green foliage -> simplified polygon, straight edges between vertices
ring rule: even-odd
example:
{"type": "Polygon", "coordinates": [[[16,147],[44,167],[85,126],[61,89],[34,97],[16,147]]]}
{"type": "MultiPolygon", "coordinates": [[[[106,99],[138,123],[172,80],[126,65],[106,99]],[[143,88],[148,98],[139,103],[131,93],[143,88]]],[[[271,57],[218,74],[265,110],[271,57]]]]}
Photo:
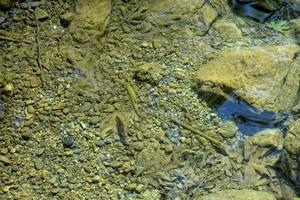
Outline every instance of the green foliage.
{"type": "Polygon", "coordinates": [[[290,29],[292,28],[290,24],[288,22],[279,20],[280,21],[273,21],[266,23],[266,27],[267,27],[274,30],[279,32],[284,33],[290,29]]]}

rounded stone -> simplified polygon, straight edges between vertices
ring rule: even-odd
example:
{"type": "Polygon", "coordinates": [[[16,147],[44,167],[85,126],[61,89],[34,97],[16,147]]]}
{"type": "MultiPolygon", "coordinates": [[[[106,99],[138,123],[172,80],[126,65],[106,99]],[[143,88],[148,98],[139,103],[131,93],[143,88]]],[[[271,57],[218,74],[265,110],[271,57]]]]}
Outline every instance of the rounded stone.
{"type": "Polygon", "coordinates": [[[101,119],[99,116],[95,116],[90,119],[90,123],[93,125],[95,125],[99,123],[100,123],[101,119]]]}
{"type": "Polygon", "coordinates": [[[34,107],[31,105],[30,104],[27,108],[27,112],[30,114],[33,114],[35,110],[34,111],[34,107]]]}
{"type": "Polygon", "coordinates": [[[69,148],[73,146],[75,142],[75,140],[73,136],[67,136],[63,138],[63,144],[65,148],[69,148]]]}
{"type": "Polygon", "coordinates": [[[145,147],[144,143],[142,142],[135,142],[134,145],[134,149],[138,151],[140,151],[144,149],[145,147]]]}

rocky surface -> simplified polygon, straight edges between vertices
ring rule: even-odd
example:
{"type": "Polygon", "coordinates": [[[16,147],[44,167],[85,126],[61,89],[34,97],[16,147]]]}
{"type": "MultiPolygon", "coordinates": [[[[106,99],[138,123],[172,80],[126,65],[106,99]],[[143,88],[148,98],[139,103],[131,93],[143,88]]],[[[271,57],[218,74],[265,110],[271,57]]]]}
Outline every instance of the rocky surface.
{"type": "Polygon", "coordinates": [[[300,158],[300,121],[299,119],[293,123],[290,128],[288,132],[287,136],[284,141],[284,151],[282,159],[282,164],[283,170],[286,174],[286,175],[290,177],[292,181],[296,184],[299,189],[300,187],[300,158]]]}
{"type": "Polygon", "coordinates": [[[110,18],[111,6],[111,0],[89,0],[85,1],[77,1],[76,8],[76,14],[74,18],[70,24],[69,29],[70,34],[73,36],[74,40],[83,43],[92,40],[96,37],[102,36],[105,30],[110,18]]]}
{"type": "MultiPolygon", "coordinates": [[[[189,75],[195,72],[218,56],[225,48],[248,49],[255,47],[269,51],[265,46],[277,44],[280,48],[284,45],[292,47],[295,42],[289,34],[285,35],[258,23],[234,15],[230,10],[226,0],[198,1],[155,1],[121,0],[103,1],[98,0],[80,1],[67,0],[63,1],[16,1],[16,7],[8,12],[0,12],[0,150],[0,199],[165,199],[192,199],[223,191],[248,189],[271,192],[280,197],[287,196],[281,191],[283,178],[278,176],[276,168],[272,164],[275,159],[264,151],[275,150],[277,136],[265,134],[267,146],[261,147],[260,143],[248,141],[249,145],[244,144],[245,137],[238,131],[234,122],[223,121],[194,90],[194,83],[189,75]],[[215,30],[215,23],[224,24],[241,34],[228,40],[232,36],[228,33],[222,36],[222,26],[215,30]],[[258,152],[245,158],[244,149],[258,152]]],[[[286,190],[293,194],[292,185],[286,185],[286,190]]],[[[287,63],[289,57],[282,63],[287,63]]]]}
{"type": "Polygon", "coordinates": [[[298,91],[300,74],[299,67],[299,60],[298,56],[299,51],[299,47],[295,45],[286,45],[282,46],[264,46],[249,48],[242,48],[224,49],[213,59],[205,65],[199,66],[200,69],[195,73],[195,81],[200,82],[199,90],[205,92],[210,92],[227,97],[233,92],[238,96],[257,108],[277,112],[283,110],[290,110],[293,106],[298,97],[298,91]]]}

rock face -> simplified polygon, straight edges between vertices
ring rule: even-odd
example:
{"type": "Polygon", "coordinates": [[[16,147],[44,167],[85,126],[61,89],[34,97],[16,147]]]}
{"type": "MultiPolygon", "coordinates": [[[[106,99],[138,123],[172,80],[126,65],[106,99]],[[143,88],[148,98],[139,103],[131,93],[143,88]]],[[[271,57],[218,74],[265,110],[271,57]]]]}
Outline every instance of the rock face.
{"type": "Polygon", "coordinates": [[[74,39],[79,42],[87,42],[91,38],[103,35],[110,18],[109,15],[111,11],[111,0],[79,0],[76,7],[78,14],[75,15],[74,19],[69,26],[69,30],[74,39]]]}
{"type": "Polygon", "coordinates": [[[244,190],[226,190],[217,192],[206,196],[198,197],[194,198],[194,200],[255,200],[276,200],[276,198],[272,195],[266,192],[260,191],[251,190],[247,189],[242,189],[244,190]]]}
{"type": "Polygon", "coordinates": [[[299,190],[300,188],[300,119],[299,119],[293,123],[285,139],[284,144],[284,149],[282,159],[282,164],[283,170],[290,179],[295,183],[299,190]]]}
{"type": "Polygon", "coordinates": [[[299,97],[297,94],[300,80],[299,55],[297,59],[297,53],[299,53],[299,47],[295,45],[286,45],[282,46],[263,46],[251,48],[242,48],[226,49],[221,51],[218,56],[203,66],[199,66],[200,69],[196,72],[195,80],[198,84],[199,91],[209,92],[226,97],[233,92],[247,102],[255,107],[270,111],[276,112],[282,110],[290,110],[299,97]]]}

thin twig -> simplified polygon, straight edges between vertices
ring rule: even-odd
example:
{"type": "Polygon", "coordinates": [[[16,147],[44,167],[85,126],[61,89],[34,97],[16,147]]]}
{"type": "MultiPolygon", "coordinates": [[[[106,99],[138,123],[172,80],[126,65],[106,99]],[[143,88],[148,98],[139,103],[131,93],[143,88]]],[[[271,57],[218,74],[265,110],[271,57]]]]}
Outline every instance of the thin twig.
{"type": "Polygon", "coordinates": [[[41,54],[40,44],[39,37],[39,25],[38,20],[36,15],[35,13],[36,29],[36,35],[37,51],[37,63],[40,70],[40,78],[43,89],[44,87],[44,82],[42,74],[42,70],[41,59],[40,60],[41,54]]]}
{"type": "Polygon", "coordinates": [[[188,125],[182,123],[176,119],[172,118],[171,121],[178,125],[179,125],[191,131],[192,132],[197,134],[197,135],[202,137],[206,139],[212,143],[213,145],[226,152],[228,152],[227,149],[227,147],[221,142],[216,139],[213,138],[209,136],[204,134],[188,125]]]}

